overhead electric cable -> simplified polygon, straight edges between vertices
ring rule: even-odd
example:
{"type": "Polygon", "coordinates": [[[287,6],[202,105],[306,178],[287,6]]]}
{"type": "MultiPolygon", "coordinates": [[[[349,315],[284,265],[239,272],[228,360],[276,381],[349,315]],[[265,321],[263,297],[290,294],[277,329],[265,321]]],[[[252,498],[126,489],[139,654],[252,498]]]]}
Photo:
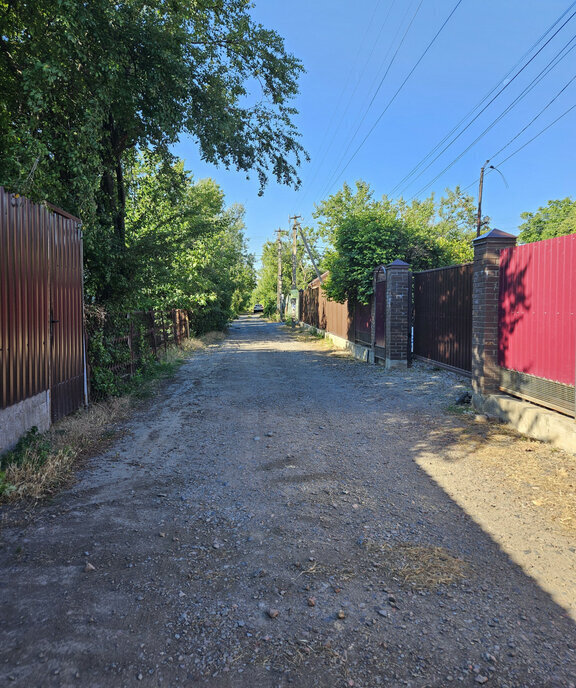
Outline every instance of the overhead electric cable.
{"type": "MultiPolygon", "coordinates": [[[[310,189],[314,186],[327,155],[331,148],[335,138],[348,112],[349,108],[361,82],[361,77],[357,79],[353,89],[347,101],[336,126],[332,128],[332,124],[335,120],[337,112],[343,99],[344,94],[352,75],[352,70],[350,70],[346,86],[342,89],[338,103],[332,114],[331,120],[327,128],[319,154],[320,160],[318,163],[314,163],[312,171],[310,175],[310,182],[305,182],[305,189],[301,201],[304,204],[310,193],[310,189]],[[330,139],[327,146],[324,145],[332,129],[332,132],[330,139]]],[[[373,55],[381,35],[387,23],[396,0],[391,0],[385,17],[381,24],[380,28],[376,37],[373,42],[369,56],[367,57],[361,70],[361,75],[365,72],[367,66],[373,55]]],[[[378,0],[375,10],[368,26],[371,25],[377,10],[382,0],[378,0]]],[[[364,35],[367,36],[368,28],[364,35]]]]}
{"type": "MultiPolygon", "coordinates": [[[[390,196],[403,186],[426,162],[466,121],[470,117],[479,109],[482,105],[499,87],[505,81],[505,89],[511,82],[508,78],[522,63],[538,45],[570,11],[576,4],[575,0],[560,16],[532,45],[516,63],[481,100],[478,104],[471,109],[452,129],[442,140],[438,142],[418,164],[395,185],[387,195],[390,196]]],[[[502,88],[498,95],[503,92],[502,88]]]]}
{"type": "Polygon", "coordinates": [[[544,133],[553,126],[564,117],[576,108],[576,104],[574,104],[548,125],[537,133],[537,134],[530,139],[499,163],[499,167],[505,163],[523,149],[544,133]]]}
{"type": "MultiPolygon", "coordinates": [[[[346,157],[377,96],[380,91],[385,80],[389,73],[391,68],[394,63],[399,52],[423,4],[424,0],[420,0],[418,5],[388,65],[383,76],[380,81],[352,136],[349,141],[346,148],[338,161],[335,169],[338,169],[346,157]]],[[[327,187],[331,187],[332,177],[328,181],[327,187]]]]}
{"type": "MultiPolygon", "coordinates": [[[[563,59],[576,47],[576,37],[573,37],[562,49],[521,92],[500,114],[455,158],[439,173],[428,183],[416,192],[410,199],[411,200],[418,196],[425,191],[431,186],[457,162],[501,120],[514,107],[563,59]],[[575,44],[567,50],[570,43],[575,44]]],[[[421,176],[441,154],[439,154],[415,179],[421,176]]],[[[471,123],[459,134],[457,138],[469,127],[471,123]]]]}
{"type": "Polygon", "coordinates": [[[576,75],[571,78],[559,92],[539,111],[537,115],[530,120],[519,132],[494,154],[491,156],[490,160],[492,160],[502,153],[507,148],[529,128],[561,95],[576,79],[576,75]]]}
{"type": "MultiPolygon", "coordinates": [[[[325,143],[335,121],[337,113],[344,98],[345,93],[352,80],[352,76],[359,62],[359,53],[356,60],[350,68],[346,81],[340,92],[337,104],[333,111],[320,147],[320,154],[322,158],[318,166],[320,168],[326,155],[332,144],[334,138],[341,125],[343,119],[348,110],[351,101],[360,83],[360,79],[357,79],[353,90],[344,109],[343,113],[332,135],[327,147],[325,147],[325,143]]],[[[392,0],[389,6],[388,11],[379,31],[376,39],[373,44],[371,53],[365,62],[361,72],[362,74],[374,51],[379,38],[396,0],[392,0]]],[[[382,0],[377,0],[372,16],[368,23],[361,42],[364,43],[382,0]]]]}
{"type": "Polygon", "coordinates": [[[334,183],[342,176],[352,161],[361,149],[380,121],[397,97],[416,69],[422,61],[462,2],[464,0],[458,0],[453,8],[439,29],[431,40],[399,87],[391,98],[357,148],[344,167],[335,178],[334,183]]]}

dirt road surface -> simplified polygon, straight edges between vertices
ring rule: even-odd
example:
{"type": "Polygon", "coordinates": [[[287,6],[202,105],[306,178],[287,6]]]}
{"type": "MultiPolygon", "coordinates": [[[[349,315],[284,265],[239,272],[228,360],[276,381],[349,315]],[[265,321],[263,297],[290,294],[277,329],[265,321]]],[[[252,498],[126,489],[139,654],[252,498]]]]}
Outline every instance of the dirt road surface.
{"type": "Polygon", "coordinates": [[[576,669],[574,535],[526,501],[501,470],[507,453],[550,451],[502,432],[491,446],[462,432],[464,419],[445,410],[465,387],[454,376],[422,367],[391,373],[330,352],[321,341],[291,336],[283,327],[249,315],[234,323],[224,343],[194,355],[146,407],[137,412],[116,444],[82,471],[76,484],[26,518],[5,509],[0,550],[0,679],[5,686],[98,686],[327,687],[424,686],[575,687],[576,669]]]}

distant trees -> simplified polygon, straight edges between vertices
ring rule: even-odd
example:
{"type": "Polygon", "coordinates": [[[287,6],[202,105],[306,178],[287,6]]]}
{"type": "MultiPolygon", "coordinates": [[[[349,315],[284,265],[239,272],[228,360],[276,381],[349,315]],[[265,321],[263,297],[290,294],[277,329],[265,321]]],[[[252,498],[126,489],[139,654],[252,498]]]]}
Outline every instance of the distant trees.
{"type": "MultiPolygon", "coordinates": [[[[165,310],[179,307],[196,313],[195,322],[199,325],[199,313],[215,327],[224,325],[231,316],[246,307],[255,284],[253,257],[247,252],[244,234],[244,208],[238,205],[225,208],[223,192],[212,179],[195,182],[180,160],[170,166],[159,156],[149,153],[135,158],[129,170],[126,205],[126,245],[125,258],[130,275],[123,289],[125,306],[137,309],[155,308],[165,310]]],[[[94,287],[105,283],[105,275],[99,275],[94,287]]],[[[88,265],[88,280],[93,278],[88,265]]]]}
{"type": "Polygon", "coordinates": [[[569,234],[576,233],[576,201],[568,197],[560,200],[549,200],[546,206],[538,208],[537,212],[525,212],[520,215],[526,221],[519,226],[520,232],[518,238],[520,242],[527,243],[569,234]]]}
{"type": "Polygon", "coordinates": [[[471,241],[475,235],[475,205],[472,197],[463,193],[459,187],[447,191],[445,196],[437,203],[433,195],[422,201],[416,200],[409,204],[402,199],[395,200],[385,197],[378,201],[367,183],[359,181],[353,190],[348,184],[318,205],[315,214],[319,222],[319,234],[326,243],[325,266],[331,273],[325,288],[328,298],[342,302],[347,299],[356,299],[367,303],[372,292],[372,272],[375,267],[400,259],[410,263],[414,270],[443,266],[472,259],[471,241]]]}

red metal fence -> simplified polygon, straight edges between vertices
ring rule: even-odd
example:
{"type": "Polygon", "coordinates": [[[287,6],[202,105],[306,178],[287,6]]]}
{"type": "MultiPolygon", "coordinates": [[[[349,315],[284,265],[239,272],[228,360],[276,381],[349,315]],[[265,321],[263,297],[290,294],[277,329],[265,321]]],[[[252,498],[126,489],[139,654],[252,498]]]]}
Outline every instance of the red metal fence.
{"type": "Polygon", "coordinates": [[[470,263],[414,273],[414,328],[413,353],[415,357],[440,364],[445,367],[467,373],[471,372],[472,356],[472,290],[473,264],[470,263]]]}
{"type": "Polygon", "coordinates": [[[501,368],[501,389],[565,412],[575,413],[574,390],[576,370],[576,234],[504,249],[500,256],[499,339],[498,361],[501,368]]]}
{"type": "Polygon", "coordinates": [[[83,404],[84,349],[82,319],[82,241],[79,226],[79,220],[58,209],[35,204],[23,197],[8,193],[0,186],[0,408],[5,408],[50,389],[53,421],[83,404]]]}

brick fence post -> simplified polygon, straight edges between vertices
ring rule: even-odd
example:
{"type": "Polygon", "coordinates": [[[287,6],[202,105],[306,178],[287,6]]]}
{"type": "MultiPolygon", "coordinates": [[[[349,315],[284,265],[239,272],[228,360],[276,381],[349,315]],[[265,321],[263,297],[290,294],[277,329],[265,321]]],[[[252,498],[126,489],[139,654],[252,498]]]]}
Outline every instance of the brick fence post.
{"type": "Polygon", "coordinates": [[[411,307],[411,273],[409,264],[396,259],[394,262],[386,266],[386,343],[385,364],[387,368],[407,367],[410,357],[411,307]]]}
{"type": "Polygon", "coordinates": [[[483,397],[499,392],[500,376],[498,362],[498,331],[499,285],[500,276],[499,261],[501,250],[516,245],[516,237],[500,230],[494,229],[476,238],[473,242],[474,248],[472,326],[472,374],[473,402],[475,407],[481,409],[483,397]]]}

